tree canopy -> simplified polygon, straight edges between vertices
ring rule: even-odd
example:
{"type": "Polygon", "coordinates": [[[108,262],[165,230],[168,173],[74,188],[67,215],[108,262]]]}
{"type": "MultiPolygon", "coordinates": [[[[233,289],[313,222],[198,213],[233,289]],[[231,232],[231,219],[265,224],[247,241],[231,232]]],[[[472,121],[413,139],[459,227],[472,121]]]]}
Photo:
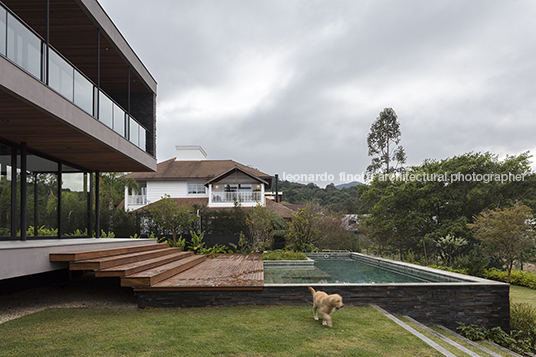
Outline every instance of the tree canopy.
{"type": "Polygon", "coordinates": [[[519,258],[520,254],[532,247],[534,244],[534,225],[532,213],[530,208],[524,205],[518,203],[513,206],[502,209],[498,208],[491,210],[484,210],[474,218],[474,223],[467,225],[475,232],[475,236],[481,241],[489,254],[498,258],[503,261],[507,268],[507,282],[510,282],[511,271],[515,260],[519,258]]]}
{"type": "Polygon", "coordinates": [[[425,237],[436,240],[449,234],[458,237],[471,240],[473,235],[467,225],[485,208],[492,209],[511,206],[518,200],[533,209],[536,205],[536,194],[533,188],[536,182],[536,176],[531,172],[529,152],[514,156],[509,156],[502,160],[490,153],[470,153],[441,160],[425,160],[423,164],[406,169],[405,174],[386,179],[382,176],[375,178],[370,185],[362,188],[361,199],[373,206],[366,223],[371,229],[371,236],[380,244],[398,244],[401,248],[414,247],[425,237]]]}
{"type": "Polygon", "coordinates": [[[392,108],[385,108],[379,115],[379,116],[372,124],[367,138],[368,150],[368,155],[373,157],[371,163],[367,168],[367,172],[372,173],[380,173],[387,174],[397,172],[402,170],[402,166],[406,161],[406,155],[404,149],[399,143],[401,139],[400,123],[396,114],[392,108]]]}

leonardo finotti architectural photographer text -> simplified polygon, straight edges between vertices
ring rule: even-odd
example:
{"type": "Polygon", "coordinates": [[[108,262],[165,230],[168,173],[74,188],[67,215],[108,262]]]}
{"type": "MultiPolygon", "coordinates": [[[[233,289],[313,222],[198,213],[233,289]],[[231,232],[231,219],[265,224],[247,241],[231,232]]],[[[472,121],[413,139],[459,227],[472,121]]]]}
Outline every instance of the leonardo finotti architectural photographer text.
{"type": "Polygon", "coordinates": [[[332,183],[337,177],[339,182],[369,182],[376,178],[381,181],[398,181],[407,182],[411,181],[426,182],[482,182],[486,183],[495,182],[524,181],[525,174],[499,173],[489,173],[485,174],[475,173],[443,173],[439,174],[435,173],[431,174],[421,173],[387,174],[379,174],[373,175],[369,173],[355,174],[351,174],[344,172],[340,172],[337,176],[326,172],[319,174],[291,174],[283,172],[281,179],[288,181],[307,183],[314,182],[332,183]]]}

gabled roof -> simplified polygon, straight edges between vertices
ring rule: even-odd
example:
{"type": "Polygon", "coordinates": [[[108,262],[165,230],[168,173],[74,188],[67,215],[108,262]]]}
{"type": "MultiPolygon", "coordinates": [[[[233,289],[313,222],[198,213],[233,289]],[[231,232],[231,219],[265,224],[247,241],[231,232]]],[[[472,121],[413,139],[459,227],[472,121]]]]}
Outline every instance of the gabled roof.
{"type": "Polygon", "coordinates": [[[256,176],[237,166],[234,166],[234,167],[209,180],[204,185],[208,185],[214,182],[216,182],[231,175],[236,172],[241,172],[257,181],[261,182],[265,185],[270,186],[271,180],[268,182],[264,180],[257,176],[256,176]]]}
{"type": "Polygon", "coordinates": [[[131,173],[127,176],[137,180],[156,181],[167,180],[167,181],[191,179],[198,179],[208,181],[220,176],[236,168],[248,175],[264,181],[269,185],[271,184],[272,176],[258,170],[239,163],[232,160],[209,160],[187,161],[178,161],[174,158],[157,164],[157,172],[137,172],[131,173]]]}

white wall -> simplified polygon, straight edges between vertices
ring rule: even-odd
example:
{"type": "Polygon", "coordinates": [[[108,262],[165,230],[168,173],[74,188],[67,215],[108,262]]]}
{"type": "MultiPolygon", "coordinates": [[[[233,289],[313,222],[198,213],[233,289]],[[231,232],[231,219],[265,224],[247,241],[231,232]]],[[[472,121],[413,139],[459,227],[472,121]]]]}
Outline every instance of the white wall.
{"type": "Polygon", "coordinates": [[[147,196],[148,204],[155,202],[161,199],[166,194],[173,198],[187,197],[187,183],[184,181],[147,181],[147,196]]]}

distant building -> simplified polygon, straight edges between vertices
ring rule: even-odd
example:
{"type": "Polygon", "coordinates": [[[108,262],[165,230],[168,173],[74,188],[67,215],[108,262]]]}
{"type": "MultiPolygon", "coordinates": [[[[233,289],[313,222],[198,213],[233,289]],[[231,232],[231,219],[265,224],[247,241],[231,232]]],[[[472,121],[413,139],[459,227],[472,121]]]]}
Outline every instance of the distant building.
{"type": "Polygon", "coordinates": [[[167,194],[181,205],[191,206],[195,204],[214,209],[229,208],[238,203],[243,207],[251,207],[261,204],[273,210],[284,218],[289,218],[292,211],[266,197],[271,194],[272,176],[265,173],[232,160],[208,160],[205,151],[199,146],[176,146],[177,154],[176,158],[159,163],[156,172],[132,173],[127,176],[134,179],[140,184],[141,192],[138,194],[125,190],[124,210],[136,210],[158,201],[167,194]]]}

